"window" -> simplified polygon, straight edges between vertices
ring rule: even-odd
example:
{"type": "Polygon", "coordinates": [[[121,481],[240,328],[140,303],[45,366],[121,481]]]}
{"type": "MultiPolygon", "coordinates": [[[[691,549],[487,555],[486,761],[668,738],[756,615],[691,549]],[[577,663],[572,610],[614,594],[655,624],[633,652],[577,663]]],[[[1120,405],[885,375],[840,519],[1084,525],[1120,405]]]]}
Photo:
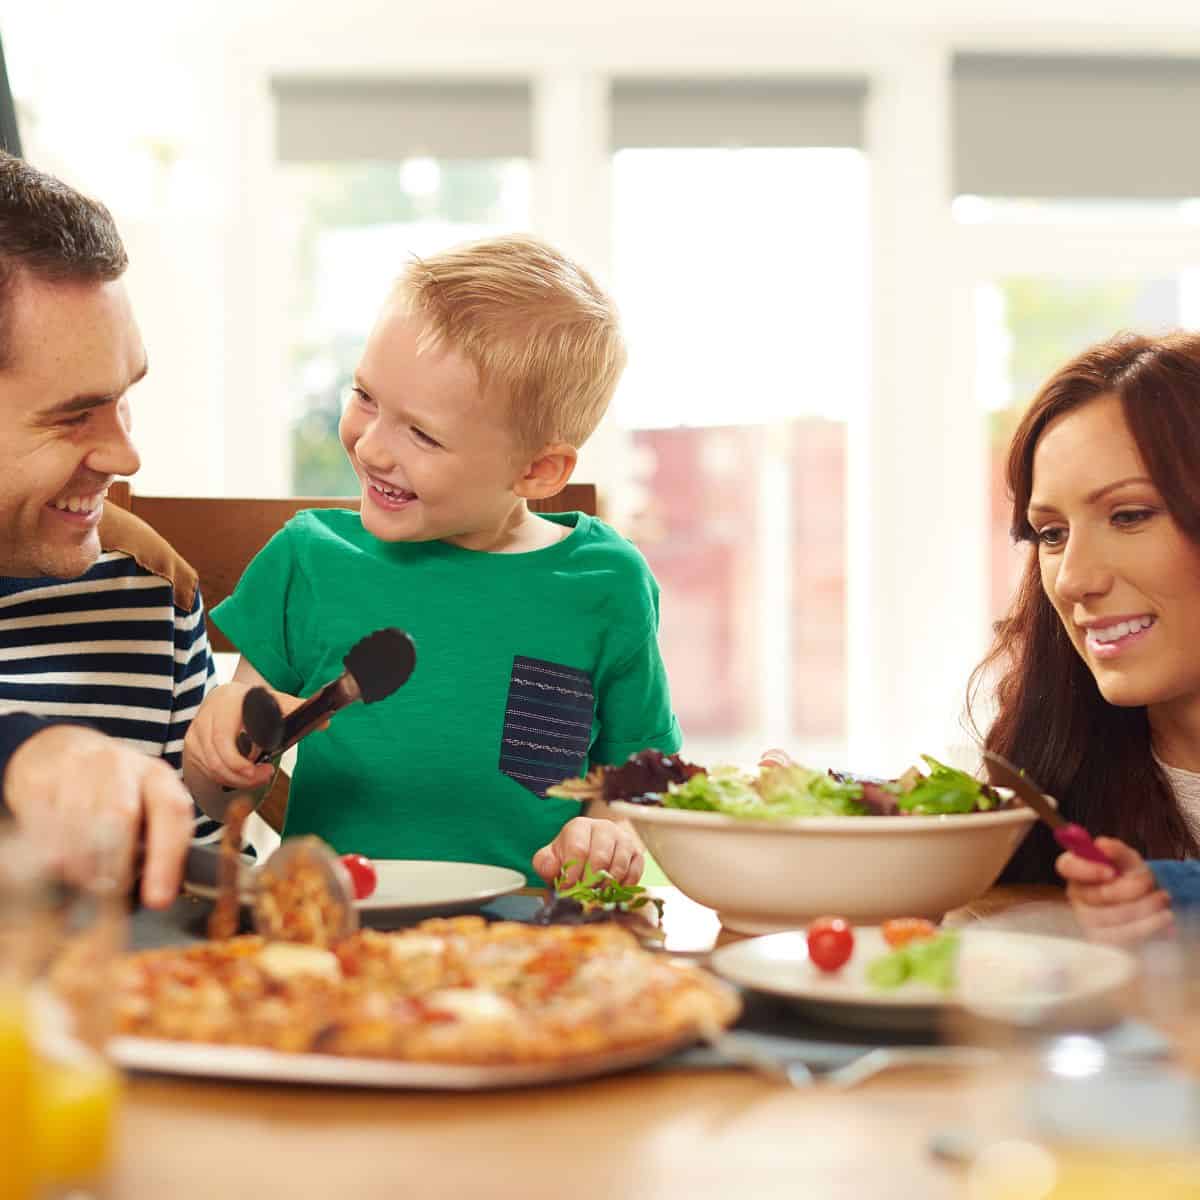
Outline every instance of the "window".
{"type": "Polygon", "coordinates": [[[642,508],[631,531],[662,587],[662,646],[689,752],[701,760],[752,762],[764,745],[780,742],[815,762],[837,762],[845,749],[845,511],[846,413],[865,395],[867,326],[867,170],[857,149],[736,148],[622,149],[615,155],[615,286],[631,348],[630,364],[615,402],[615,418],[631,437],[642,508]]]}
{"type": "Polygon", "coordinates": [[[341,405],[366,337],[392,283],[410,256],[429,254],[467,240],[524,227],[528,218],[529,167],[526,160],[443,160],[416,158],[397,163],[362,163],[291,166],[283,169],[284,183],[295,228],[292,334],[289,350],[289,394],[295,399],[291,434],[293,495],[356,495],[357,482],[336,435],[341,405]]]}
{"type": "Polygon", "coordinates": [[[975,388],[986,415],[990,470],[990,555],[989,612],[993,619],[1006,611],[1027,555],[1010,541],[1011,506],[1003,474],[1011,433],[1037,390],[1060,365],[1088,346],[1123,329],[1151,335],[1200,321],[1197,293],[1200,277],[1200,171],[1194,156],[1177,154],[1172,147],[1189,142],[1188,115],[1200,93],[1200,60],[1167,57],[965,54],[954,60],[954,218],[962,235],[960,265],[975,296],[975,388]]]}
{"type": "Polygon", "coordinates": [[[1143,279],[1061,278],[1010,276],[980,286],[976,296],[978,391],[987,412],[990,451],[991,577],[989,600],[992,618],[1004,615],[1026,562],[1027,548],[1013,545],[1010,535],[1011,505],[1004,476],[1009,440],[1030,400],[1054,371],[1075,354],[1123,329],[1154,335],[1184,324],[1184,301],[1195,289],[1195,275],[1143,279]]]}
{"type": "Polygon", "coordinates": [[[336,436],[341,404],[361,349],[390,286],[412,255],[428,255],[458,243],[528,226],[531,152],[529,86],[525,80],[417,80],[355,76],[350,78],[281,77],[274,80],[276,148],[292,264],[288,388],[294,404],[291,435],[293,495],[339,495],[357,491],[357,483],[336,436]]]}
{"type": "Polygon", "coordinates": [[[1180,149],[1194,142],[1193,117],[1200,100],[1200,59],[1166,56],[962,53],[955,56],[953,70],[953,153],[955,194],[1006,197],[1035,197],[1091,203],[1108,198],[1126,202],[1183,199],[1200,195],[1200,162],[1180,149]]]}

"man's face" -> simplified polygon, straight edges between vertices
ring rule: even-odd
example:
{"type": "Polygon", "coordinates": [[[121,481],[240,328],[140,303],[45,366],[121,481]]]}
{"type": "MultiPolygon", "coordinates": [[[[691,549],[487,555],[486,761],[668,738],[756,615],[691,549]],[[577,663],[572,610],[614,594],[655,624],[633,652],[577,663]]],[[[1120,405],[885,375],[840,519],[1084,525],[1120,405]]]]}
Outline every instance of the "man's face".
{"type": "Polygon", "coordinates": [[[129,436],[130,418],[126,391],[146,373],[145,351],[122,282],[47,283],[19,273],[10,296],[10,361],[0,374],[0,575],[73,578],[85,572],[100,555],[98,528],[105,492],[114,477],[134,474],[141,462],[129,436]]]}

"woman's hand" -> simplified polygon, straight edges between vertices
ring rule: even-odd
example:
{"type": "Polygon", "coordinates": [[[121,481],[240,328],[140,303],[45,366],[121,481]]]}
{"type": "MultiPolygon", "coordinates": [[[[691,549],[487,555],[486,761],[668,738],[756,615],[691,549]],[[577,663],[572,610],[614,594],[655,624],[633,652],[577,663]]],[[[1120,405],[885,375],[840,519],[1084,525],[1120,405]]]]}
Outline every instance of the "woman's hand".
{"type": "Polygon", "coordinates": [[[640,844],[630,828],[611,820],[580,816],[568,821],[553,841],[535,853],[532,860],[533,869],[549,884],[553,884],[567,862],[572,863],[565,882],[571,884],[578,880],[586,864],[597,870],[606,870],[618,884],[636,884],[644,871],[644,858],[640,844]]]}
{"type": "Polygon", "coordinates": [[[1068,852],[1060,855],[1056,862],[1057,871],[1068,882],[1067,895],[1077,919],[1090,939],[1113,944],[1137,943],[1172,930],[1174,920],[1168,894],[1159,888],[1152,872],[1137,852],[1117,839],[1099,837],[1095,843],[1109,858],[1116,868],[1088,861],[1068,852]]]}

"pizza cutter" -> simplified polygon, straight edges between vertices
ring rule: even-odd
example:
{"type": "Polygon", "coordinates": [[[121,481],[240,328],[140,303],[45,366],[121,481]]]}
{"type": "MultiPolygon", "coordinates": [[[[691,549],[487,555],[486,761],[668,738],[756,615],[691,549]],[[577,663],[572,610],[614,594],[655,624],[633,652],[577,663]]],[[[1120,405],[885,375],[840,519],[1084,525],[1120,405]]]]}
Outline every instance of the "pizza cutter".
{"type": "Polygon", "coordinates": [[[314,835],[286,839],[255,874],[252,906],[255,931],[268,940],[295,942],[328,947],[359,929],[359,914],[354,902],[354,888],[349,872],[329,845],[314,835]]]}

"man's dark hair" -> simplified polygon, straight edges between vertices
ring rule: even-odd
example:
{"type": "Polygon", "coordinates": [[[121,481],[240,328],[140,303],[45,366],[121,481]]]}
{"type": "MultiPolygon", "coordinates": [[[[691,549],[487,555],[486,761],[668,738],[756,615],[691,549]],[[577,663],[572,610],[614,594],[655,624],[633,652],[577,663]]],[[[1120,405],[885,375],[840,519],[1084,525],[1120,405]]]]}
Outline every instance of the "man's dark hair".
{"type": "Polygon", "coordinates": [[[58,179],[37,170],[18,158],[0,151],[0,370],[10,364],[11,356],[12,293],[22,271],[46,282],[103,282],[119,278],[128,264],[127,254],[110,213],[101,203],[84,196],[58,179]]]}

